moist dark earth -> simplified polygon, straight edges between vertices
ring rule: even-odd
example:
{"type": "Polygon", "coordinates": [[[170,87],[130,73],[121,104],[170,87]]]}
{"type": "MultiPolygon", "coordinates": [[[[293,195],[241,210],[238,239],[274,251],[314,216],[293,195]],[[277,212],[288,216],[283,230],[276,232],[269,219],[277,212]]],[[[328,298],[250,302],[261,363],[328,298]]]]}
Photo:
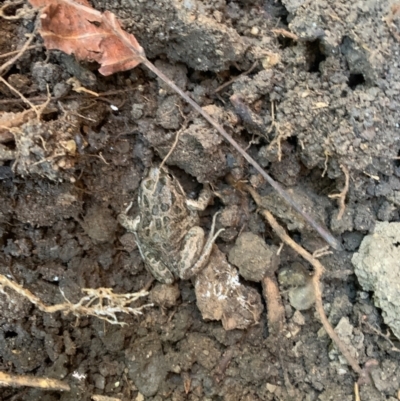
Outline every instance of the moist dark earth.
{"type": "MultiPolygon", "coordinates": [[[[98,10],[115,12],[125,29],[135,35],[151,61],[222,124],[227,130],[290,194],[339,240],[343,248],[323,257],[323,302],[328,318],[361,366],[376,361],[376,366],[359,386],[361,401],[400,400],[399,340],[385,323],[383,310],[375,306],[373,290],[364,290],[356,277],[351,260],[365,236],[372,233],[377,222],[399,222],[400,162],[399,98],[400,82],[400,23],[397,19],[395,2],[322,0],[242,1],[208,0],[113,1],[96,0],[91,3],[98,10]],[[344,189],[346,168],[350,176],[344,214],[340,221],[338,200],[328,197],[344,189]]],[[[250,196],[226,180],[226,175],[257,185],[257,191],[270,202],[272,212],[296,242],[312,252],[325,246],[325,241],[296,215],[217,132],[144,66],[103,78],[97,71],[98,65],[81,62],[59,51],[46,51],[37,32],[32,45],[17,62],[3,70],[1,76],[33,104],[41,106],[52,95],[39,121],[33,113],[13,128],[0,130],[0,273],[32,292],[47,305],[80,301],[83,288],[111,287],[116,294],[140,291],[150,280],[133,237],[118,224],[117,216],[132,202],[131,216],[138,214],[137,190],[148,168],[159,164],[173,145],[177,131],[182,130],[177,147],[166,162],[189,196],[196,198],[205,183],[210,183],[215,193],[214,202],[201,216],[201,225],[209,231],[212,214],[221,209],[217,228],[226,228],[216,244],[228,256],[239,234],[253,233],[276,251],[282,242],[259,214],[250,196]],[[72,77],[99,96],[75,92],[67,81],[72,77]]],[[[0,400],[84,401],[100,394],[114,400],[305,400],[354,400],[354,384],[358,378],[327,336],[309,299],[296,299],[285,284],[306,281],[313,269],[287,246],[282,246],[277,274],[288,329],[280,335],[270,333],[265,303],[259,323],[247,329],[225,331],[220,321],[204,321],[197,307],[192,281],[178,281],[171,289],[152,282],[149,297],[135,304],[155,303],[137,316],[118,314],[118,319],[126,325],[113,325],[95,317],[45,313],[9,288],[0,293],[0,372],[56,378],[70,384],[70,392],[1,387],[0,400]]],[[[34,28],[35,16],[24,3],[6,8],[0,26],[0,55],[21,48],[34,28]],[[21,19],[9,19],[22,12],[21,19]]],[[[6,113],[21,113],[30,107],[5,85],[0,83],[0,123],[6,113]]],[[[261,283],[241,280],[262,295],[261,283]]],[[[397,294],[391,302],[398,307],[400,290],[397,282],[397,294]]],[[[255,251],[249,244],[249,259],[255,251]]],[[[12,55],[0,59],[5,63],[12,55]]]]}

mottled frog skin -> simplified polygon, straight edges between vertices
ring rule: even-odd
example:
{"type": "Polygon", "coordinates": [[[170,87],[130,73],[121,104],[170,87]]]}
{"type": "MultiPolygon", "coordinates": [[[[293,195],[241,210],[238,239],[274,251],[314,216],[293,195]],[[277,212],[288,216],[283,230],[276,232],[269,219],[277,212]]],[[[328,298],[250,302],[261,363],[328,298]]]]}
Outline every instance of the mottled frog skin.
{"type": "Polygon", "coordinates": [[[211,198],[211,192],[207,187],[201,193],[197,201],[188,199],[178,180],[164,167],[153,167],[141,183],[138,196],[139,215],[133,219],[127,215],[128,208],[126,212],[119,215],[118,220],[127,230],[134,233],[139,250],[147,268],[158,281],[169,284],[173,282],[176,277],[187,279],[200,272],[207,264],[214,243],[221,230],[214,234],[216,214],[213,219],[213,224],[207,240],[204,231],[199,225],[198,211],[205,209],[211,198]]]}

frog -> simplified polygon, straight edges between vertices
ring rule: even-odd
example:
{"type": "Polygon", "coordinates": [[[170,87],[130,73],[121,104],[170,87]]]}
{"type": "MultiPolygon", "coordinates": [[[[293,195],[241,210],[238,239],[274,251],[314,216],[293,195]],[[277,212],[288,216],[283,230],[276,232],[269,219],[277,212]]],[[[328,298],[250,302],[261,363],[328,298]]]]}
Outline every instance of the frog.
{"type": "Polygon", "coordinates": [[[196,275],[207,266],[215,241],[223,229],[215,232],[216,220],[218,213],[214,214],[210,231],[207,237],[202,227],[199,226],[199,211],[203,211],[209,204],[213,196],[209,186],[205,185],[197,200],[188,198],[178,179],[174,176],[166,166],[150,167],[147,175],[140,184],[138,198],[139,214],[133,218],[128,215],[132,202],[124,212],[118,215],[118,221],[127,231],[133,233],[142,259],[147,269],[157,281],[166,284],[171,284],[178,278],[186,280],[196,275]]]}

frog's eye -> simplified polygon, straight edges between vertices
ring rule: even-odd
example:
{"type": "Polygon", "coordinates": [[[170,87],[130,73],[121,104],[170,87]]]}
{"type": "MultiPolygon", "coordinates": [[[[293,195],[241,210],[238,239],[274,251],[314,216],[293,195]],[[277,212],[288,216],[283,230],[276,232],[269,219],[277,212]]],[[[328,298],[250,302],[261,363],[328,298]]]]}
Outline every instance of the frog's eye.
{"type": "Polygon", "coordinates": [[[155,184],[155,182],[153,180],[149,179],[143,181],[143,186],[148,190],[152,190],[154,188],[155,184]]]}
{"type": "Polygon", "coordinates": [[[174,211],[173,213],[178,216],[182,214],[183,213],[182,209],[179,206],[175,205],[173,209],[174,211]]]}

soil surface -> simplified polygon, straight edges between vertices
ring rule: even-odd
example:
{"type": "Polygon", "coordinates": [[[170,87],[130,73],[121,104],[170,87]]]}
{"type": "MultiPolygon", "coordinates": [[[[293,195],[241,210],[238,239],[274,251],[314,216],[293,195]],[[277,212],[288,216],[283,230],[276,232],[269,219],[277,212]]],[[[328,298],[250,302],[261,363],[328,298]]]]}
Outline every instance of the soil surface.
{"type": "MultiPolygon", "coordinates": [[[[221,123],[241,145],[310,213],[340,241],[342,248],[320,258],[326,269],[323,279],[323,301],[328,318],[360,365],[376,365],[359,385],[361,401],[400,400],[400,346],[374,296],[373,287],[359,283],[351,260],[366,235],[373,233],[376,222],[399,222],[400,188],[400,134],[398,113],[400,109],[400,27],[395,8],[383,1],[307,0],[202,0],[118,1],[92,0],[93,8],[115,12],[126,30],[134,34],[150,60],[221,123]],[[346,169],[350,178],[344,214],[339,220],[339,203],[329,196],[344,189],[346,169]]],[[[326,244],[202,118],[144,66],[103,78],[95,65],[80,62],[58,51],[45,51],[39,34],[21,58],[2,73],[3,78],[36,106],[46,102],[48,90],[52,97],[39,121],[28,113],[11,131],[1,128],[4,121],[30,108],[12,91],[0,82],[0,273],[26,288],[48,305],[80,301],[83,288],[112,288],[115,293],[134,293],[147,286],[151,277],[145,268],[133,236],[117,223],[117,217],[132,201],[131,216],[138,214],[137,196],[140,182],[151,166],[158,165],[172,147],[177,131],[182,130],[178,145],[166,162],[189,196],[195,198],[205,183],[210,183],[215,193],[214,203],[200,216],[201,226],[209,231],[213,214],[220,209],[216,228],[226,228],[217,241],[218,248],[240,269],[242,284],[263,296],[259,254],[276,253],[281,241],[263,220],[249,195],[226,179],[227,174],[255,185],[267,206],[294,240],[312,253],[326,244]],[[101,95],[74,92],[67,79],[76,77],[82,86],[101,95]]],[[[280,251],[276,275],[284,308],[286,331],[273,334],[267,313],[269,303],[264,300],[260,322],[244,330],[225,330],[220,321],[202,320],[192,281],[178,280],[172,287],[152,282],[149,297],[138,300],[136,306],[154,302],[137,316],[118,314],[118,319],[126,325],[114,325],[94,317],[44,313],[22,296],[9,289],[0,292],[0,372],[56,378],[71,385],[71,392],[5,387],[0,389],[0,400],[85,401],[96,395],[115,397],[103,400],[205,400],[244,401],[261,400],[354,401],[354,384],[358,378],[327,336],[313,306],[313,294],[308,285],[312,268],[286,245],[280,251]]],[[[25,4],[6,8],[6,18],[24,12],[21,19],[0,18],[0,55],[20,49],[34,28],[34,15],[25,4]]],[[[400,294],[384,304],[399,307],[400,294]]]]}

